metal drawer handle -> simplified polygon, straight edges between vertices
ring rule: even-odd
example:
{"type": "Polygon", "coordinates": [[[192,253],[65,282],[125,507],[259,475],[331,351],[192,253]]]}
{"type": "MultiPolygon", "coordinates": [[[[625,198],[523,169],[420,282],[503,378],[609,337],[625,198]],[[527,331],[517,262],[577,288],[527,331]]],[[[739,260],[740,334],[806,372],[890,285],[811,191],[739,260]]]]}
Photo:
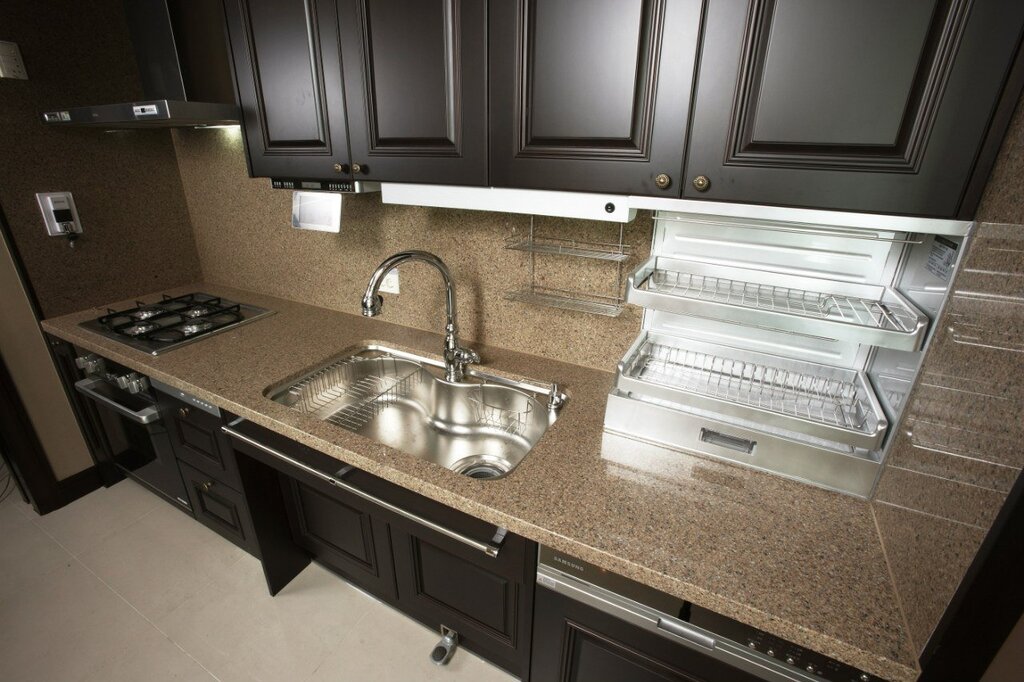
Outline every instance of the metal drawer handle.
{"type": "Polygon", "coordinates": [[[744,454],[752,454],[756,446],[756,441],[741,438],[725,434],[701,427],[699,437],[700,441],[740,452],[744,454]]]}
{"type": "MultiPolygon", "coordinates": [[[[496,558],[501,550],[501,543],[483,542],[467,536],[431,521],[377,497],[349,483],[319,471],[273,448],[263,444],[225,425],[220,428],[226,434],[300,469],[305,472],[361,498],[384,508],[406,519],[423,526],[484,553],[489,557],[496,558]]],[[[505,529],[499,528],[495,537],[504,538],[505,529]]]]}
{"type": "Polygon", "coordinates": [[[667,619],[663,617],[659,617],[657,621],[657,628],[664,631],[693,643],[714,650],[716,642],[714,638],[705,635],[678,621],[667,619]]]}
{"type": "Polygon", "coordinates": [[[104,383],[102,379],[82,379],[75,383],[75,387],[78,391],[99,402],[111,408],[123,416],[137,423],[145,425],[160,421],[159,407],[153,406],[148,407],[136,412],[97,392],[94,387],[98,384],[104,383]]]}

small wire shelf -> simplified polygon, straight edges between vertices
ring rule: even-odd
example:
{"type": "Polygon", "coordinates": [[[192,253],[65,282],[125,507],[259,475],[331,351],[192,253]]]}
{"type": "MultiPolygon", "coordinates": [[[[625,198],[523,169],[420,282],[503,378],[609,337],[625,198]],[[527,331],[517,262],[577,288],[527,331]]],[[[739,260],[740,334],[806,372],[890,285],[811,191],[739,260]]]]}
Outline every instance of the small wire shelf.
{"type": "Polygon", "coordinates": [[[562,255],[618,262],[626,261],[631,256],[631,247],[622,243],[606,243],[544,237],[531,236],[526,238],[519,238],[514,236],[506,239],[506,249],[554,255],[562,255]]]}
{"type": "Polygon", "coordinates": [[[473,405],[476,419],[480,424],[498,429],[511,435],[521,435],[526,431],[535,401],[525,394],[482,384],[477,392],[470,399],[473,405]]]}
{"type": "Polygon", "coordinates": [[[624,298],[615,296],[608,296],[551,288],[535,285],[505,294],[508,300],[555,308],[571,310],[617,318],[624,310],[624,298]]]}
{"type": "Polygon", "coordinates": [[[918,315],[894,302],[890,303],[862,298],[746,282],[718,277],[655,269],[641,286],[647,290],[678,297],[760,310],[765,310],[880,329],[892,330],[912,334],[919,326],[918,315]]]}
{"type": "Polygon", "coordinates": [[[856,382],[821,376],[648,342],[640,350],[639,356],[630,373],[635,378],[665,386],[845,429],[868,431],[873,414],[868,398],[856,382]]]}

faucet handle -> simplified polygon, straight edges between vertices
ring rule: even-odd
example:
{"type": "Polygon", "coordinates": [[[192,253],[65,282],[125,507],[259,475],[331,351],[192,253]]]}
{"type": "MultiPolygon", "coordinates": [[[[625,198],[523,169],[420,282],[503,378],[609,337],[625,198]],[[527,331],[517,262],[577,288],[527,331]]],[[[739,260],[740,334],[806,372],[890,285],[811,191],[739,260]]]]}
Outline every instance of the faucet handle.
{"type": "Polygon", "coordinates": [[[479,354],[475,351],[471,349],[462,347],[458,347],[455,352],[455,357],[457,362],[462,365],[475,364],[479,364],[481,361],[479,354]]]}

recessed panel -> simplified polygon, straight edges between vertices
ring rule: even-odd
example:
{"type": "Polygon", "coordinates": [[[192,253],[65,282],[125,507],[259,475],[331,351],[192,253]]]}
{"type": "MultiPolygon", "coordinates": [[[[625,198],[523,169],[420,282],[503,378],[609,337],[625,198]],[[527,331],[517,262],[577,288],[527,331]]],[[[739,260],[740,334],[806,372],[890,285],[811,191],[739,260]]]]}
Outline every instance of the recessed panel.
{"type": "Polygon", "coordinates": [[[812,145],[850,145],[895,146],[906,116],[908,104],[923,55],[936,0],[776,0],[768,5],[771,17],[767,36],[762,39],[760,50],[764,58],[759,89],[755,94],[752,142],[812,145]]]}
{"type": "Polygon", "coordinates": [[[298,482],[296,488],[301,507],[302,523],[307,534],[313,539],[342,555],[368,566],[373,563],[372,548],[369,541],[368,527],[363,524],[369,521],[363,513],[298,482]]]}
{"type": "Polygon", "coordinates": [[[643,0],[537,0],[532,2],[527,31],[531,43],[530,72],[525,75],[530,93],[530,142],[543,139],[628,140],[633,136],[643,34],[644,4],[643,0]]]}
{"type": "Polygon", "coordinates": [[[304,0],[253,0],[247,3],[250,34],[254,52],[254,66],[263,110],[261,118],[269,147],[282,146],[322,145],[326,142],[320,90],[313,59],[315,40],[311,26],[312,16],[310,8],[304,0]]]}
{"type": "Polygon", "coordinates": [[[368,0],[364,5],[364,16],[367,23],[367,54],[372,106],[368,114],[374,119],[377,144],[386,145],[389,140],[426,142],[431,141],[455,144],[455,88],[456,66],[454,62],[453,25],[456,11],[453,0],[418,0],[402,2],[391,0],[368,0]]]}
{"type": "Polygon", "coordinates": [[[511,600],[509,581],[501,576],[487,571],[474,564],[459,558],[429,543],[415,539],[418,558],[419,591],[424,595],[499,634],[511,636],[512,621],[509,611],[511,600]]]}

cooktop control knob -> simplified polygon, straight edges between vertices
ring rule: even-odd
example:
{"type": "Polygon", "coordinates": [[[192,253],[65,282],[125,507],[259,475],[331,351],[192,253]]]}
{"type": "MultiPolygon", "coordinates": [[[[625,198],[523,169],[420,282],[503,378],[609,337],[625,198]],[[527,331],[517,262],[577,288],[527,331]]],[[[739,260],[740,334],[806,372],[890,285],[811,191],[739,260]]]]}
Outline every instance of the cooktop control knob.
{"type": "Polygon", "coordinates": [[[785,660],[786,663],[790,665],[795,665],[796,661],[795,660],[792,656],[788,656],[785,660]]]}
{"type": "Polygon", "coordinates": [[[150,386],[147,378],[134,372],[128,374],[119,376],[115,380],[117,386],[131,394],[136,394],[147,389],[150,386]]]}

